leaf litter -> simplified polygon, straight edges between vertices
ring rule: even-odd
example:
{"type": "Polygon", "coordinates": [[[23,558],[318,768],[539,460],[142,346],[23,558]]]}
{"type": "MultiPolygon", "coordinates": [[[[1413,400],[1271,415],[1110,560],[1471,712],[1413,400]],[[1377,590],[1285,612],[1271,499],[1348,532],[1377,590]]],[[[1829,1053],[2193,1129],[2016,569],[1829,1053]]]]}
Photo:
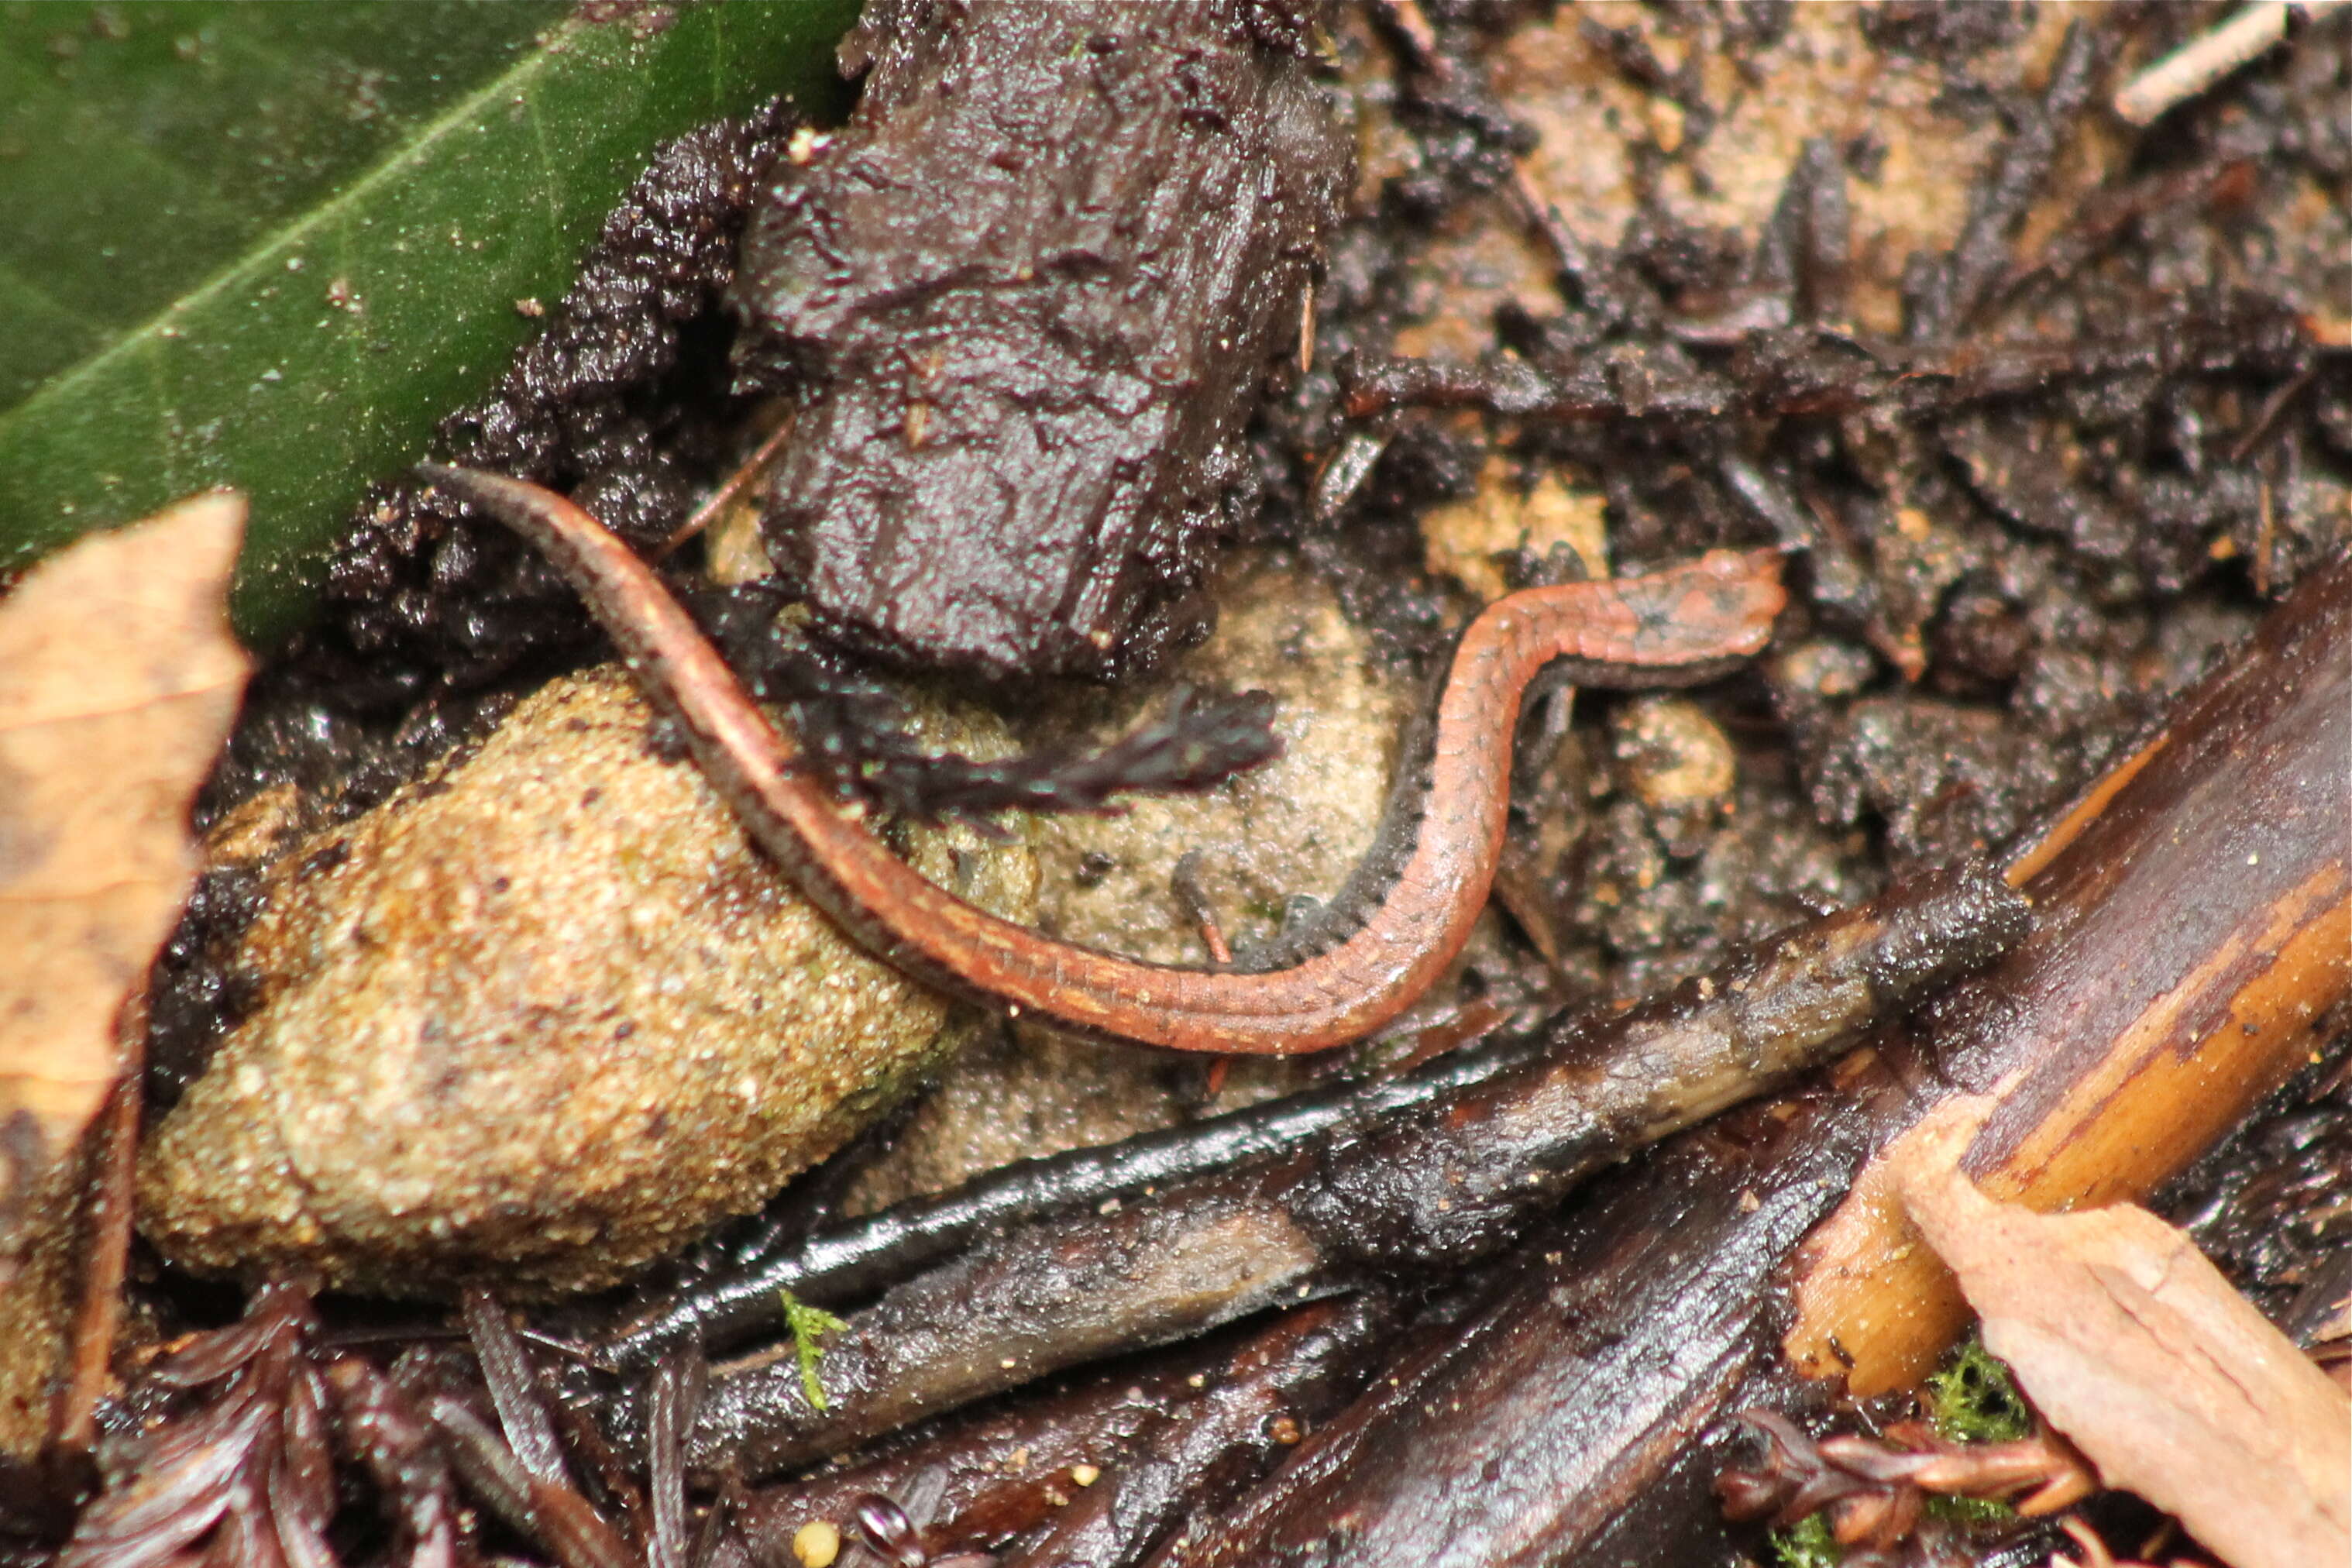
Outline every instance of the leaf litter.
{"type": "Polygon", "coordinates": [[[114,1016],[175,921],[199,865],[187,822],[190,805],[229,729],[249,666],[226,619],[226,587],[244,531],[245,500],[232,492],[212,492],[178,504],[142,523],[89,539],[33,571],[0,606],[0,947],[11,959],[0,972],[0,1121],[10,1155],[0,1173],[0,1240],[8,1205],[72,1147],[122,1068],[114,1016]]]}
{"type": "Polygon", "coordinates": [[[2183,1234],[2134,1204],[2069,1214],[2041,1214],[1986,1197],[1958,1165],[1984,1102],[1958,1104],[1902,1173],[1906,1208],[1982,1318],[1985,1346],[2008,1363],[2033,1405],[2090,1458],[2106,1485],[2134,1491],[2179,1518],[2190,1533],[2236,1568],[2295,1568],[2352,1555],[2352,1398],[2242,1298],[2183,1234]]]}
{"type": "MultiPolygon", "coordinates": [[[[229,630],[226,596],[247,518],[243,496],[217,490],[178,503],[143,522],[87,539],[27,574],[0,605],[0,950],[9,956],[0,966],[0,1447],[23,1449],[58,1431],[79,1433],[103,1371],[114,1319],[110,1307],[73,1321],[77,1295],[109,1303],[119,1291],[126,1207],[92,1198],[89,1226],[78,1227],[85,1135],[120,1079],[138,1071],[147,972],[184,905],[200,864],[189,824],[191,805],[226,738],[248,676],[248,661],[229,630]],[[67,1344],[81,1343],[61,1394],[51,1394],[67,1344]]],[[[116,1146],[128,1152],[127,1124],[119,1116],[116,1146]]]]}

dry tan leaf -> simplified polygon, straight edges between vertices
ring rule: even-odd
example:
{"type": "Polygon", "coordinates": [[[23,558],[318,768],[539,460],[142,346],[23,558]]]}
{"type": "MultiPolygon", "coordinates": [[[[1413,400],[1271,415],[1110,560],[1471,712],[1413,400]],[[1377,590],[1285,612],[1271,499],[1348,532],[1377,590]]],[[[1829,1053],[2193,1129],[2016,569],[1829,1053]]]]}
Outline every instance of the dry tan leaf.
{"type": "Polygon", "coordinates": [[[1983,1102],[1943,1111],[1901,1174],[1904,1202],[1918,1229],[1949,1266],[1982,1320],[1986,1345],[2009,1363],[2032,1403],[2093,1460],[2107,1485],[2130,1489],[2179,1517],[2197,1538],[2237,1568],[2299,1568],[2352,1561],[2352,1400],[2243,1299],[2181,1233],[2135,1205],[2050,1215],[1986,1198],[1957,1166],[1983,1102]]]}
{"type": "Polygon", "coordinates": [[[142,978],[184,900],[197,864],[187,812],[232,720],[248,667],[227,626],[225,592],[244,530],[243,498],[219,491],[184,501],[143,522],[90,537],[36,567],[0,605],[0,1255],[7,1249],[10,1211],[75,1144],[119,1072],[115,1016],[129,989],[142,978]]]}

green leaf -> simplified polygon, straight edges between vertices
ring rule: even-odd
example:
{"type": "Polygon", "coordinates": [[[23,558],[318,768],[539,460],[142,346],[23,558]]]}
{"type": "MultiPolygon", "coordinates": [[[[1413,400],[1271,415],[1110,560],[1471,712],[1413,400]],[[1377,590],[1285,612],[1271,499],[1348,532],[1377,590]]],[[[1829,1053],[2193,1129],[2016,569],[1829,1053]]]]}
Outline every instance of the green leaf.
{"type": "Polygon", "coordinates": [[[555,0],[328,0],[272,5],[211,0],[117,5],[0,0],[0,574],[88,530],[144,515],[169,499],[219,483],[247,491],[253,518],[235,603],[240,627],[253,640],[284,633],[307,611],[320,563],[369,483],[420,457],[436,419],[485,392],[531,328],[517,301],[560,297],[580,253],[658,142],[781,91],[830,102],[833,41],[854,16],[857,0],[756,0],[604,8],[621,20],[582,22],[555,0]]]}

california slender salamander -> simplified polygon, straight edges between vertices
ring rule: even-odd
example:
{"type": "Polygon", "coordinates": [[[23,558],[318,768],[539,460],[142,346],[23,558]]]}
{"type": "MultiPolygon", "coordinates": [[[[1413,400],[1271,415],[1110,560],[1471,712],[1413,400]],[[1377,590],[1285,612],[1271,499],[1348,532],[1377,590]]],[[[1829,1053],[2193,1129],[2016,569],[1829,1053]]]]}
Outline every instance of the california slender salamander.
{"type": "Polygon", "coordinates": [[[1286,1054],[1316,1051],[1362,1037],[1411,1005],[1460,952],[1487,894],[1504,837],[1512,743],[1525,685],[1555,658],[1649,668],[1710,662],[1757,652],[1784,602],[1775,552],[1712,552],[1695,562],[1644,576],[1525,590],[1491,604],[1463,634],[1440,704],[1427,793],[1417,835],[1389,892],[1346,941],[1287,967],[1260,973],[1161,965],[1103,953],[997,919],[929,883],[896,858],[866,825],[861,806],[838,801],[810,774],[652,570],[591,516],[567,500],[526,480],[425,464],[422,474],[498,516],[547,554],[581,594],[656,705],[681,724],[694,758],[764,849],[843,927],[881,958],[937,987],[1090,1035],[1173,1048],[1225,1053],[1286,1054]]]}

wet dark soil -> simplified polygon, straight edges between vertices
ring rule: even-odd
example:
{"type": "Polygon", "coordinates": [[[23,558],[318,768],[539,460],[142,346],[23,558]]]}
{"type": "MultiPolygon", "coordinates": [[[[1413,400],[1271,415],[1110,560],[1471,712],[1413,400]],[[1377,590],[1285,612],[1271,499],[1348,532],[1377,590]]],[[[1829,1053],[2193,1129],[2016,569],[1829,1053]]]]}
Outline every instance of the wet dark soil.
{"type": "MultiPolygon", "coordinates": [[[[1187,468],[1138,523],[1171,572],[1105,572],[1123,643],[1089,663],[1042,631],[976,658],[842,609],[841,669],[879,644],[902,664],[935,653],[1000,678],[975,688],[1017,710],[1038,673],[1079,668],[1143,682],[1190,617],[1214,612],[1201,566],[1239,544],[1284,546],[1329,581],[1384,658],[1415,677],[1434,671],[1470,601],[1458,574],[1432,570],[1431,522],[1480,509],[1528,525],[1477,557],[1508,583],[1570,570],[1529,503],[1554,491],[1602,520],[1609,566],[1628,573],[1720,545],[1785,545],[1795,599],[1769,654],[1661,728],[1632,699],[1594,697],[1522,760],[1507,942],[1480,947],[1458,994],[1558,1000],[1643,994],[1805,913],[1868,896],[1905,866],[1997,848],[2062,802],[2311,569],[2352,542],[2351,34],[2342,18],[2314,27],[2142,133],[2107,111],[2116,84],[2214,17],[2191,5],[1524,5],[1494,0],[1347,9],[1270,54],[1355,148],[1355,175],[1314,270],[1310,353],[1274,381],[1221,466],[1187,468]],[[1703,797],[1657,788],[1657,745],[1728,746],[1730,778],[1703,797]]],[[[663,153],[590,256],[580,282],[494,395],[444,426],[441,453],[556,484],[642,545],[661,539],[750,444],[728,291],[747,219],[772,251],[799,242],[774,214],[749,220],[793,127],[777,111],[697,133],[663,153]]],[[[327,617],[265,671],[204,809],[209,824],[289,784],[307,821],[352,814],[487,723],[532,681],[593,651],[586,619],[546,569],[498,530],[388,482],[338,557],[327,617]]],[[[2288,1319],[2343,1269],[2347,1107],[2339,1018],[2318,1068],[2163,1201],[2270,1312],[2288,1319]]],[[[153,1055],[162,1093],[194,1072],[242,993],[220,962],[250,911],[248,872],[211,876],[160,968],[153,1055]]],[[[871,535],[784,503],[768,523],[777,562],[837,592],[871,535]]],[[[1083,356],[1025,368],[1072,383],[1096,373],[1083,356]]],[[[1271,314],[1236,328],[1263,364],[1271,314]]]]}

